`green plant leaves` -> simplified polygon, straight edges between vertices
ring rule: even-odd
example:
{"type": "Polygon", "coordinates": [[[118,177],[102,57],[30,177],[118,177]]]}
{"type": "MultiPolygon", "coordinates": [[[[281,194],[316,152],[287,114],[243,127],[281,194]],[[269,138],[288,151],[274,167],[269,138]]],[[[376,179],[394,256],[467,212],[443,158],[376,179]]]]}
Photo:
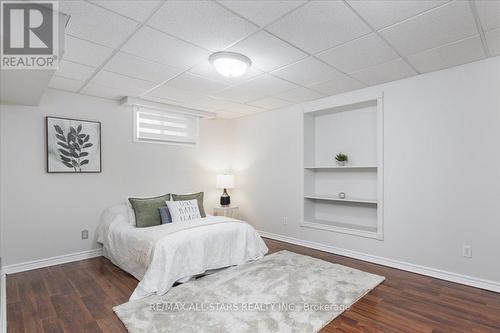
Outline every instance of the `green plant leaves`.
{"type": "Polygon", "coordinates": [[[62,154],[66,156],[71,156],[71,153],[63,149],[58,149],[58,151],[62,154]]]}
{"type": "Polygon", "coordinates": [[[58,125],[54,125],[54,128],[57,133],[61,135],[63,134],[63,132],[62,128],[58,125]]]}
{"type": "Polygon", "coordinates": [[[57,146],[58,145],[66,149],[69,149],[70,148],[66,143],[62,142],[58,141],[60,142],[57,142],[57,146]]]}
{"type": "Polygon", "coordinates": [[[58,125],[54,125],[55,136],[58,140],[57,145],[62,148],[57,149],[60,154],[59,157],[62,164],[69,168],[74,169],[75,172],[82,172],[81,167],[90,163],[89,159],[80,160],[84,157],[89,156],[89,152],[83,151],[82,150],[92,147],[94,145],[88,141],[90,140],[90,134],[81,133],[84,125],[80,124],[76,127],[70,127],[68,132],[65,136],[64,130],[58,125]]]}
{"type": "Polygon", "coordinates": [[[67,162],[71,161],[71,159],[61,154],[60,156],[61,160],[65,161],[69,161],[67,162]]]}

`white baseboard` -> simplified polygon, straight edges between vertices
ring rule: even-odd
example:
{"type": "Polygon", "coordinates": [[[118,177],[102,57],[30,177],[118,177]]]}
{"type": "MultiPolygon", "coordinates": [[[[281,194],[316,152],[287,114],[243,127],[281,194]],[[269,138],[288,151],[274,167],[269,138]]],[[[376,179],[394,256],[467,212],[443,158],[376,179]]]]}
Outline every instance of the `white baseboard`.
{"type": "Polygon", "coordinates": [[[331,246],[319,243],[262,231],[258,231],[261,236],[276,240],[306,247],[331,253],[361,260],[406,271],[428,276],[448,281],[466,285],[496,292],[500,292],[500,282],[497,282],[455,273],[437,269],[386,258],[376,256],[359,252],[331,246]]]}
{"type": "Polygon", "coordinates": [[[6,298],[6,281],[5,274],[0,268],[0,280],[1,278],[0,285],[1,288],[0,293],[0,333],[6,333],[7,331],[7,326],[6,311],[7,313],[6,305],[7,307],[6,298]]]}
{"type": "Polygon", "coordinates": [[[74,253],[53,257],[42,259],[35,260],[21,263],[9,265],[2,267],[2,274],[9,274],[31,270],[45,267],[67,263],[91,258],[97,257],[102,255],[102,249],[101,248],[74,253]]]}

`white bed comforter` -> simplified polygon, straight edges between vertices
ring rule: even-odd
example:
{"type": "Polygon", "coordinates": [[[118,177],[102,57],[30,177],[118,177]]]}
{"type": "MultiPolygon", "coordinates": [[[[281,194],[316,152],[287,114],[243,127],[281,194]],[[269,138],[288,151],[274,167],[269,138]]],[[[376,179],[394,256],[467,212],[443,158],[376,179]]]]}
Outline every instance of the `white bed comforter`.
{"type": "Polygon", "coordinates": [[[240,264],[262,258],[268,250],[266,245],[253,227],[245,222],[227,217],[213,216],[187,222],[174,223],[145,228],[137,228],[128,224],[127,206],[119,205],[111,208],[103,213],[101,225],[98,230],[98,241],[103,244],[104,255],[115,264],[137,278],[140,282],[129,300],[139,299],[155,293],[159,295],[165,294],[173,285],[177,281],[211,270],[240,264]]]}

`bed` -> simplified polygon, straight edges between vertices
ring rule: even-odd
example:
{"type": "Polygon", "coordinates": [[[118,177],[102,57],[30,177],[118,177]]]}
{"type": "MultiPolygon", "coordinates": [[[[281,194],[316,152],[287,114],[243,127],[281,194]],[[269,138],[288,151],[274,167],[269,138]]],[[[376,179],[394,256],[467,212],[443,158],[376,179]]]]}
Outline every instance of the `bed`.
{"type": "Polygon", "coordinates": [[[129,300],[136,300],[154,294],[163,295],[177,282],[185,282],[194,276],[222,268],[241,264],[262,258],[269,250],[260,236],[252,226],[245,222],[233,218],[218,216],[210,216],[190,221],[165,224],[144,228],[137,228],[129,223],[127,205],[123,204],[110,207],[101,215],[101,222],[97,232],[98,240],[103,246],[103,255],[116,265],[132,275],[140,281],[129,300]]]}

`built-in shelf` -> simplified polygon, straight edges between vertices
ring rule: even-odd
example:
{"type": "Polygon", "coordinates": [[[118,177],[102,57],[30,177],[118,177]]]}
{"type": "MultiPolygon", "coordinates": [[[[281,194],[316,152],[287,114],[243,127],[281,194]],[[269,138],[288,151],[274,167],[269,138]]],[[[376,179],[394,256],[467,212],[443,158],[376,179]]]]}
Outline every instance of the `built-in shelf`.
{"type": "Polygon", "coordinates": [[[303,222],[302,227],[314,229],[330,231],[348,234],[371,238],[382,239],[383,237],[382,233],[378,229],[377,227],[365,226],[351,224],[339,222],[317,219],[309,219],[303,222]]]}
{"type": "Polygon", "coordinates": [[[354,93],[329,99],[321,103],[312,103],[304,108],[303,131],[304,136],[303,183],[304,187],[303,202],[304,206],[302,227],[331,232],[335,232],[383,240],[383,94],[354,93]],[[345,166],[338,166],[333,157],[340,152],[349,154],[349,163],[345,166]],[[337,196],[343,191],[348,196],[342,199],[337,196]]]}
{"type": "Polygon", "coordinates": [[[304,198],[308,199],[317,200],[324,200],[338,202],[346,202],[353,203],[370,204],[377,205],[377,200],[364,199],[358,198],[348,198],[342,199],[337,196],[319,195],[304,195],[304,198]]]}
{"type": "Polygon", "coordinates": [[[376,170],[378,166],[374,165],[351,165],[353,166],[347,165],[349,166],[305,166],[304,169],[313,169],[311,170],[318,169],[330,169],[334,170],[347,169],[371,169],[376,170]]]}

